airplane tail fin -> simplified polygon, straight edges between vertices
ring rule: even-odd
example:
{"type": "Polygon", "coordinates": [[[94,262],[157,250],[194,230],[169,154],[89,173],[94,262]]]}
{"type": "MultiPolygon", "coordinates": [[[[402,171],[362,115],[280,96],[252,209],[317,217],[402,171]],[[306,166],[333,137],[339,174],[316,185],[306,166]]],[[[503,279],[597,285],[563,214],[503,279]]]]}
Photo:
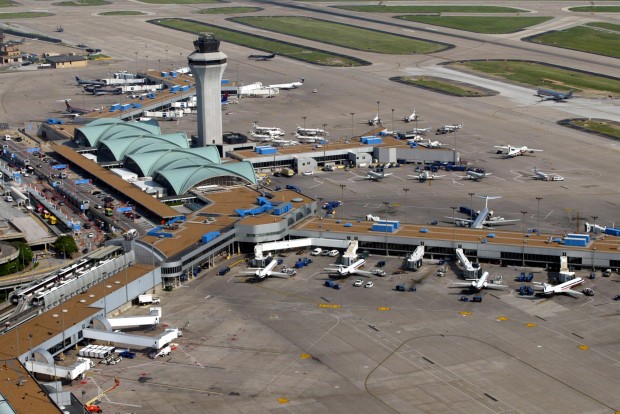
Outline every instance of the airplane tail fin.
{"type": "Polygon", "coordinates": [[[573,91],[571,90],[566,94],[566,98],[572,98],[573,96],[573,91]]]}

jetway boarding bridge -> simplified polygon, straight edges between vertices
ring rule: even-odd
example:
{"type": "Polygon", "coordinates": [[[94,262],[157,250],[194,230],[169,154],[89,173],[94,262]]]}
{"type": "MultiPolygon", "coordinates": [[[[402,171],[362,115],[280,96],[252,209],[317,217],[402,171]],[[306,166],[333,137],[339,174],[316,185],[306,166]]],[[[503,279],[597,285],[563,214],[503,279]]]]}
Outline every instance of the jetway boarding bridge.
{"type": "Polygon", "coordinates": [[[480,266],[474,266],[469,260],[466,256],[461,248],[457,248],[456,253],[457,258],[463,266],[463,274],[466,279],[477,279],[479,276],[480,266]]]}
{"type": "Polygon", "coordinates": [[[143,316],[127,317],[106,319],[112,329],[116,329],[128,327],[146,326],[150,326],[159,324],[160,319],[162,315],[162,307],[151,307],[149,316],[143,316]]]}
{"type": "Polygon", "coordinates": [[[407,257],[407,261],[406,265],[407,269],[417,271],[423,264],[423,257],[426,249],[422,245],[417,247],[415,251],[407,257]]]}
{"type": "Polygon", "coordinates": [[[28,372],[46,375],[52,377],[57,377],[69,380],[74,380],[96,365],[88,358],[78,357],[76,363],[70,366],[63,366],[30,360],[25,362],[24,364],[28,372]]]}
{"type": "MultiPolygon", "coordinates": [[[[281,241],[265,243],[255,245],[254,250],[255,260],[259,261],[265,259],[265,253],[274,251],[296,249],[313,246],[347,250],[346,251],[342,258],[348,257],[350,250],[356,255],[357,245],[357,240],[341,240],[321,238],[303,238],[301,239],[285,240],[281,241]],[[350,247],[354,245],[354,248],[350,247]]],[[[349,263],[342,263],[348,265],[349,263]]]]}

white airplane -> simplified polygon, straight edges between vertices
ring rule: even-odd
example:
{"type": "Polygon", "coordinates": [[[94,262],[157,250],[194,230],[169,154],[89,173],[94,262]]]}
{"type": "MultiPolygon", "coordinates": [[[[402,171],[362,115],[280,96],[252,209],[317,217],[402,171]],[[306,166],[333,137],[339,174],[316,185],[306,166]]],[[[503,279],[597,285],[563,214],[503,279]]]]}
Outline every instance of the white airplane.
{"type": "Polygon", "coordinates": [[[488,280],[489,276],[489,272],[484,272],[480,278],[476,279],[466,279],[470,282],[459,282],[453,283],[448,287],[453,288],[469,288],[478,292],[482,289],[487,289],[502,290],[509,286],[499,284],[489,283],[488,280]]]}
{"type": "Polygon", "coordinates": [[[263,134],[265,134],[281,136],[285,135],[285,131],[280,128],[276,127],[264,127],[260,126],[254,122],[252,125],[256,133],[257,132],[263,134]]]}
{"type": "Polygon", "coordinates": [[[534,168],[534,170],[535,176],[532,178],[538,179],[544,181],[564,181],[564,177],[561,176],[556,174],[550,173],[545,173],[534,168]]]}
{"type": "Polygon", "coordinates": [[[391,173],[383,173],[385,172],[378,173],[373,171],[369,171],[367,176],[365,178],[370,180],[377,181],[389,176],[394,175],[391,173]]]}
{"type": "Polygon", "coordinates": [[[508,225],[521,220],[515,219],[507,220],[501,217],[493,216],[493,212],[488,209],[488,199],[494,199],[501,198],[501,196],[477,196],[485,199],[485,208],[479,212],[475,219],[471,219],[456,217],[445,217],[449,219],[454,220],[455,224],[461,226],[467,226],[471,228],[479,229],[501,225],[508,225]]]}
{"type": "Polygon", "coordinates": [[[286,140],[278,139],[274,139],[269,142],[271,142],[275,145],[280,146],[293,146],[301,144],[298,141],[294,140],[286,140]]]}
{"type": "Polygon", "coordinates": [[[418,120],[419,116],[417,115],[416,114],[415,109],[412,114],[404,117],[403,120],[408,123],[411,122],[418,120]]]}
{"type": "Polygon", "coordinates": [[[462,122],[461,124],[444,125],[443,128],[444,129],[447,131],[452,132],[456,130],[461,129],[463,126],[462,122]]]}
{"type": "Polygon", "coordinates": [[[250,268],[246,271],[241,272],[241,274],[250,275],[254,275],[260,279],[263,279],[267,277],[285,277],[287,278],[291,275],[286,273],[281,272],[277,272],[273,270],[277,265],[277,260],[273,259],[265,268],[250,268]]]}
{"type": "Polygon", "coordinates": [[[578,285],[582,284],[584,280],[579,277],[578,277],[555,286],[547,283],[541,283],[543,284],[536,283],[535,290],[538,290],[542,295],[549,296],[554,294],[558,294],[563,293],[573,297],[583,296],[583,293],[571,289],[571,288],[578,285]]]}
{"type": "Polygon", "coordinates": [[[328,135],[330,134],[323,129],[317,129],[319,128],[314,129],[308,128],[304,128],[297,124],[296,127],[296,132],[301,135],[307,135],[305,136],[316,135],[328,135]]]}
{"type": "Polygon", "coordinates": [[[486,177],[490,175],[492,175],[492,173],[482,173],[474,171],[469,171],[468,169],[465,176],[461,177],[464,178],[472,180],[476,180],[476,181],[486,177]]]}
{"type": "Polygon", "coordinates": [[[250,134],[253,138],[258,139],[264,142],[273,142],[275,138],[274,137],[274,136],[267,134],[258,134],[253,131],[251,131],[250,134]]]}
{"type": "Polygon", "coordinates": [[[361,259],[348,266],[340,265],[336,265],[335,264],[336,268],[325,268],[325,270],[331,273],[337,273],[341,276],[345,276],[355,274],[363,276],[371,276],[373,272],[364,271],[359,269],[367,262],[363,259],[361,259]]]}
{"type": "Polygon", "coordinates": [[[431,127],[426,127],[428,128],[415,128],[410,131],[407,131],[406,134],[410,133],[416,135],[424,135],[432,129],[431,127]]]}
{"type": "Polygon", "coordinates": [[[428,138],[427,142],[422,141],[421,140],[420,145],[424,146],[428,148],[440,148],[443,144],[437,141],[432,141],[429,139],[428,138]]]}
{"type": "Polygon", "coordinates": [[[381,119],[379,118],[379,114],[377,113],[373,118],[368,120],[368,125],[372,126],[376,126],[380,124],[381,123],[381,119]]]}
{"type": "Polygon", "coordinates": [[[293,89],[303,86],[304,81],[303,77],[302,79],[301,77],[300,82],[294,82],[282,84],[278,84],[268,85],[267,88],[277,88],[282,90],[286,90],[293,89]]]}
{"type": "Polygon", "coordinates": [[[295,136],[300,142],[305,143],[314,143],[318,141],[323,139],[322,137],[314,135],[309,135],[311,136],[305,135],[301,135],[298,133],[294,133],[295,136]]]}
{"type": "Polygon", "coordinates": [[[505,158],[510,158],[522,155],[526,153],[542,152],[544,150],[538,149],[534,149],[526,147],[528,146],[516,147],[512,146],[508,145],[509,146],[494,146],[494,148],[498,148],[501,150],[496,153],[501,154],[505,151],[505,158]]]}
{"type": "Polygon", "coordinates": [[[541,101],[552,100],[558,102],[563,102],[569,99],[573,98],[573,92],[572,90],[567,93],[564,93],[546,89],[537,89],[536,97],[537,96],[541,97],[541,101]]]}
{"type": "Polygon", "coordinates": [[[408,175],[408,177],[411,177],[415,179],[417,178],[420,182],[425,182],[423,181],[430,180],[439,179],[445,176],[446,175],[438,175],[427,170],[425,170],[417,176],[415,175],[408,175]]]}

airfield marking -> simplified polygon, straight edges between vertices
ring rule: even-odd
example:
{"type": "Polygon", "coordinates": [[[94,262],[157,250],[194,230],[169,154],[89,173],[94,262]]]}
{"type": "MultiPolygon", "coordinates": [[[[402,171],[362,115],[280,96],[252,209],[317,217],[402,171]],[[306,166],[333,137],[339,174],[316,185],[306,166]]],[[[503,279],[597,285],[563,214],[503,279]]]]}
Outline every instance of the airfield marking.
{"type": "Polygon", "coordinates": [[[497,316],[497,321],[506,321],[510,318],[503,316],[499,316],[498,318],[497,316]]]}
{"type": "Polygon", "coordinates": [[[388,311],[392,308],[388,307],[378,307],[377,310],[380,311],[388,311]]]}
{"type": "Polygon", "coordinates": [[[317,305],[319,306],[317,307],[322,308],[338,309],[342,307],[341,305],[336,304],[322,303],[321,303],[317,305]]]}
{"type": "Polygon", "coordinates": [[[459,312],[459,315],[462,316],[471,316],[472,314],[472,312],[468,311],[463,311],[459,312]]]}
{"type": "Polygon", "coordinates": [[[590,349],[588,345],[578,345],[577,347],[581,350],[588,350],[590,349]]]}
{"type": "Polygon", "coordinates": [[[304,360],[306,359],[310,359],[312,356],[310,354],[306,353],[302,353],[300,356],[300,359],[304,360]]]}
{"type": "Polygon", "coordinates": [[[528,327],[532,328],[537,327],[537,324],[535,323],[525,323],[525,326],[528,327]]]}
{"type": "Polygon", "coordinates": [[[283,397],[279,397],[278,399],[277,397],[277,401],[281,404],[286,404],[290,401],[288,399],[283,397]]]}

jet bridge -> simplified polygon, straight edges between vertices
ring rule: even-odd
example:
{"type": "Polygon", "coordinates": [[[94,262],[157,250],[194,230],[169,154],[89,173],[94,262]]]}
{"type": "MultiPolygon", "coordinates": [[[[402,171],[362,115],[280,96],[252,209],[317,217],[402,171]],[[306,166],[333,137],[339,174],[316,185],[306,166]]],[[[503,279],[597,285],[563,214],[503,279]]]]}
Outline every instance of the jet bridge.
{"type": "Polygon", "coordinates": [[[272,251],[285,250],[299,248],[312,246],[316,246],[332,248],[346,249],[351,242],[346,240],[342,240],[319,238],[305,238],[301,239],[287,240],[265,243],[255,245],[254,251],[255,259],[258,261],[265,259],[264,253],[272,251]]]}
{"type": "Polygon", "coordinates": [[[466,279],[477,279],[479,276],[480,266],[474,266],[465,255],[462,248],[456,249],[456,254],[457,258],[461,263],[463,267],[463,274],[466,279]]]}
{"type": "Polygon", "coordinates": [[[62,366],[31,360],[24,362],[24,365],[28,371],[32,373],[43,374],[52,377],[57,377],[70,380],[73,380],[79,377],[91,368],[94,367],[94,363],[88,358],[78,357],[76,363],[70,366],[62,366]]]}
{"type": "Polygon", "coordinates": [[[82,330],[84,338],[93,339],[118,344],[131,345],[139,347],[150,347],[156,349],[160,349],[170,343],[179,336],[179,330],[175,328],[169,328],[163,333],[157,336],[151,336],[130,334],[121,332],[114,332],[99,330],[91,328],[86,328],[82,330]]]}
{"type": "Polygon", "coordinates": [[[112,318],[107,320],[111,328],[114,329],[129,327],[146,326],[150,326],[158,324],[162,315],[162,307],[151,307],[150,310],[150,315],[148,316],[125,317],[119,318],[112,318]]]}
{"type": "Polygon", "coordinates": [[[422,266],[423,262],[423,257],[426,249],[422,245],[417,247],[415,251],[407,257],[406,269],[416,271],[422,266]]]}

